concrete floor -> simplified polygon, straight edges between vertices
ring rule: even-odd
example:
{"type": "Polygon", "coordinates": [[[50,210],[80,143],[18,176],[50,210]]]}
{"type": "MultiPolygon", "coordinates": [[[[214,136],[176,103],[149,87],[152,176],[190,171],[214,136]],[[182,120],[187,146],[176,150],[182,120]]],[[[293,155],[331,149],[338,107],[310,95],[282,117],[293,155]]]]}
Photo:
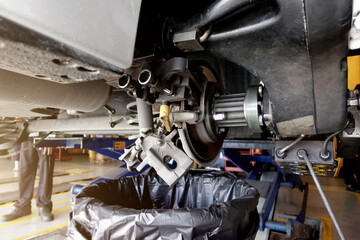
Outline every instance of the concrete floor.
{"type": "MultiPolygon", "coordinates": [[[[75,184],[81,184],[86,185],[93,180],[118,167],[120,163],[115,161],[102,165],[89,163],[89,158],[85,155],[73,156],[72,161],[56,161],[54,172],[54,183],[52,199],[53,203],[53,212],[55,216],[55,220],[50,222],[42,222],[38,214],[38,209],[36,206],[36,202],[33,198],[32,205],[32,214],[16,220],[8,222],[0,222],[0,239],[4,240],[21,239],[33,239],[37,236],[58,230],[66,228],[68,220],[68,215],[71,209],[70,202],[72,195],[70,191],[71,186],[75,184]]],[[[0,161],[0,215],[6,214],[12,210],[14,201],[16,201],[18,185],[17,178],[17,172],[12,171],[14,165],[13,161],[5,159],[0,161]]],[[[39,184],[36,179],[35,187],[39,184]]]]}
{"type": "MultiPolygon", "coordinates": [[[[340,178],[319,177],[320,182],[346,239],[353,240],[360,239],[360,194],[350,192],[345,190],[344,180],[340,178]]],[[[307,210],[307,216],[309,216],[322,219],[325,225],[325,231],[323,237],[324,240],[329,239],[333,239],[335,240],[340,239],[333,224],[331,224],[331,220],[315,185],[315,184],[310,176],[302,176],[302,180],[309,183],[309,190],[307,210]]],[[[279,192],[275,211],[283,213],[298,213],[301,207],[303,197],[303,193],[296,189],[291,190],[282,186],[279,192]]]]}
{"type": "MultiPolygon", "coordinates": [[[[31,215],[9,222],[0,222],[0,239],[6,240],[15,239],[49,239],[49,232],[55,233],[59,236],[65,237],[67,223],[70,210],[70,201],[72,196],[69,190],[73,184],[78,183],[83,184],[87,184],[98,177],[102,176],[120,165],[121,164],[115,161],[104,165],[90,164],[87,156],[74,156],[71,161],[57,161],[55,165],[54,188],[52,199],[54,204],[54,210],[55,220],[47,223],[41,222],[38,213],[35,202],[33,201],[33,210],[31,215]]],[[[329,200],[334,212],[347,239],[360,239],[360,194],[353,193],[346,191],[343,179],[327,178],[319,178],[324,190],[329,200]]],[[[14,163],[10,160],[0,160],[0,216],[12,210],[12,204],[17,198],[17,185],[16,172],[12,171],[14,163]]],[[[323,237],[324,240],[333,239],[339,239],[335,229],[313,182],[310,176],[302,176],[303,182],[309,182],[309,194],[307,212],[307,216],[315,217],[322,219],[325,226],[323,237]]],[[[281,213],[285,213],[296,214],[300,209],[302,198],[302,192],[296,189],[292,190],[282,186],[278,196],[275,211],[281,213]]]]}

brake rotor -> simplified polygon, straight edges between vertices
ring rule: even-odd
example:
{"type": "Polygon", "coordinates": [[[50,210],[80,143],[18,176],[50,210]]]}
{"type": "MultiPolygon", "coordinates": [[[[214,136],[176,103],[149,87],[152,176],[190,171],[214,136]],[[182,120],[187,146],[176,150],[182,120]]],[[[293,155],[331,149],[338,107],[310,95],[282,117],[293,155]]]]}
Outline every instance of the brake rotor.
{"type": "Polygon", "coordinates": [[[200,110],[201,116],[199,122],[196,124],[190,125],[192,124],[183,123],[183,129],[180,134],[184,150],[189,156],[201,166],[205,167],[213,164],[217,159],[220,151],[222,147],[223,141],[227,133],[227,129],[220,129],[216,126],[215,122],[212,117],[213,102],[215,94],[222,94],[223,92],[222,88],[216,83],[212,82],[208,82],[204,85],[204,89],[201,94],[200,105],[200,110]]]}

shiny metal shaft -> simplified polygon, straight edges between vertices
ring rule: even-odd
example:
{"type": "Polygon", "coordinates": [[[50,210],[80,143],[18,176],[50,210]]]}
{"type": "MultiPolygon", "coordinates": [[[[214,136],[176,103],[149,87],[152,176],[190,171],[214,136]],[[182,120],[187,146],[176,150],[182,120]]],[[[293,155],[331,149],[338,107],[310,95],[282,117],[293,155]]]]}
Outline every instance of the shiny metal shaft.
{"type": "Polygon", "coordinates": [[[315,173],[312,167],[312,165],[307,156],[304,152],[303,154],[301,154],[304,159],[306,163],[310,173],[313,179],[320,194],[326,208],[336,228],[339,235],[342,240],[345,240],[345,238],[337,221],[330,205],[323,191],[315,173]]]}
{"type": "Polygon", "coordinates": [[[290,144],[279,150],[279,154],[283,154],[285,152],[293,146],[295,145],[302,140],[305,136],[303,133],[302,135],[298,137],[295,141],[290,144]]]}

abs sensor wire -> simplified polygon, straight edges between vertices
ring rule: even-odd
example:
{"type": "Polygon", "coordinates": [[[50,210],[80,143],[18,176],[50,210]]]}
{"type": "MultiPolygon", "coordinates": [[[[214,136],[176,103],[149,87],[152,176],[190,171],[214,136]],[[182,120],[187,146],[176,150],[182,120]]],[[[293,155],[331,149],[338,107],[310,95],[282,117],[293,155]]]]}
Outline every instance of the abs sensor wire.
{"type": "Polygon", "coordinates": [[[337,135],[345,130],[349,125],[352,119],[350,114],[349,113],[347,120],[347,121],[344,127],[340,130],[332,134],[325,139],[322,150],[320,151],[320,155],[319,153],[321,159],[327,161],[325,160],[329,160],[331,158],[331,154],[327,149],[328,144],[331,139],[337,135]]]}

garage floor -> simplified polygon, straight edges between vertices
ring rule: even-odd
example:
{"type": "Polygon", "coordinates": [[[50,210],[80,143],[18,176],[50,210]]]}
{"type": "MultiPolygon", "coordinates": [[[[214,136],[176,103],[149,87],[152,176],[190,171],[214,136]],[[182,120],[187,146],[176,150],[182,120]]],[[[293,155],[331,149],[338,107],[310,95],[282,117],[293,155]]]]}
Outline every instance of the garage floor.
{"type": "MultiPolygon", "coordinates": [[[[56,161],[54,172],[54,182],[52,199],[53,203],[53,212],[55,216],[55,220],[50,222],[42,222],[38,214],[38,209],[36,206],[36,202],[33,198],[32,205],[32,214],[16,220],[8,222],[0,222],[0,239],[4,240],[17,239],[32,239],[36,236],[41,235],[58,230],[59,234],[64,234],[63,229],[67,227],[68,215],[71,209],[70,202],[72,195],[70,191],[71,186],[75,184],[81,184],[86,185],[94,180],[120,165],[120,162],[113,162],[102,165],[98,164],[90,164],[88,157],[84,155],[73,156],[72,161],[56,161]]],[[[0,215],[8,213],[13,209],[13,204],[17,197],[18,182],[17,181],[17,172],[12,171],[14,164],[12,160],[2,159],[0,163],[0,215]]],[[[36,179],[35,189],[38,183],[36,179]]],[[[47,236],[43,239],[49,239],[47,236]]]]}
{"type": "MultiPolygon", "coordinates": [[[[319,180],[331,206],[339,224],[345,236],[345,238],[351,240],[360,239],[360,194],[350,192],[345,190],[344,180],[340,178],[318,177],[319,180]]],[[[309,190],[307,210],[307,216],[323,219],[324,227],[324,231],[323,240],[332,239],[336,240],[340,239],[333,224],[331,224],[331,220],[315,185],[315,184],[310,176],[302,176],[303,181],[309,183],[309,190]]],[[[287,188],[282,187],[279,192],[275,211],[283,213],[297,214],[301,207],[303,197],[303,193],[296,189],[291,190],[287,188]]]]}
{"type": "MultiPolygon", "coordinates": [[[[107,172],[119,166],[119,162],[113,162],[102,165],[96,164],[90,164],[88,156],[74,156],[71,161],[56,161],[55,168],[53,194],[52,198],[54,205],[54,210],[55,220],[47,223],[41,222],[35,202],[33,200],[33,214],[10,222],[0,222],[0,235],[2,240],[19,239],[64,239],[66,232],[71,196],[70,189],[72,185],[77,183],[85,185],[98,177],[102,176],[107,172]],[[49,233],[53,236],[50,238],[49,233]]],[[[320,178],[320,181],[347,239],[359,239],[360,231],[360,194],[352,193],[345,190],[343,179],[327,178],[320,178]]],[[[12,210],[13,201],[17,200],[17,179],[16,172],[11,171],[14,168],[12,160],[0,160],[0,215],[5,214],[12,210]]],[[[310,177],[306,176],[303,180],[309,182],[309,195],[307,212],[307,216],[315,217],[323,220],[324,226],[323,240],[339,239],[335,229],[318,193],[314,183],[310,177]]],[[[276,211],[282,213],[296,214],[300,209],[302,198],[302,193],[296,189],[281,188],[277,200],[276,211]]]]}

